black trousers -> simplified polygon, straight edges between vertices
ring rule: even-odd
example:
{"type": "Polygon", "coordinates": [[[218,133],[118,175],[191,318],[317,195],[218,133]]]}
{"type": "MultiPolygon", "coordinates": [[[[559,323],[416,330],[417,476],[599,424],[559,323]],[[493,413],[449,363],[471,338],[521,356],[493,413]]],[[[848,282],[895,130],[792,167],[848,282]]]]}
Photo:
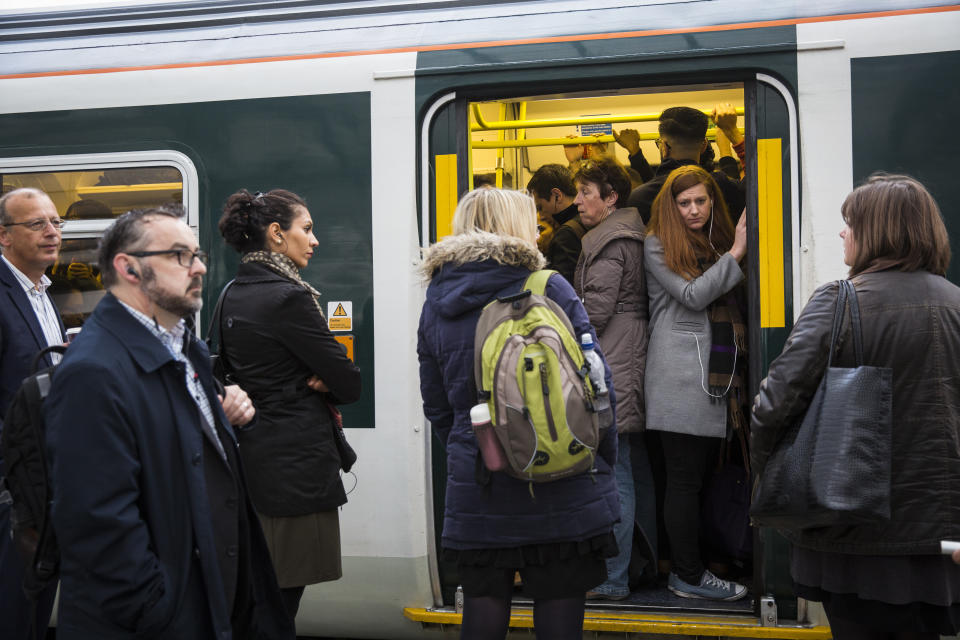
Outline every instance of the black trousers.
{"type": "Polygon", "coordinates": [[[682,580],[690,584],[698,585],[704,571],[704,566],[701,556],[699,533],[700,529],[700,494],[706,476],[716,462],[721,439],[660,431],[666,474],[663,516],[666,532],[670,543],[672,570],[682,580]]]}

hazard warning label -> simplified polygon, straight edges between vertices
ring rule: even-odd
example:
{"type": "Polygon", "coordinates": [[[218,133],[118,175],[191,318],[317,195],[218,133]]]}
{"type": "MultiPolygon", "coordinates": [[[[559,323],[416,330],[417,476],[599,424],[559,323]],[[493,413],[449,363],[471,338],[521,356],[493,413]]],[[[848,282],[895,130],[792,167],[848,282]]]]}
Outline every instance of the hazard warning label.
{"type": "Polygon", "coordinates": [[[352,331],[352,301],[329,301],[327,304],[328,311],[327,316],[328,326],[331,331],[343,331],[345,332],[352,331]]]}

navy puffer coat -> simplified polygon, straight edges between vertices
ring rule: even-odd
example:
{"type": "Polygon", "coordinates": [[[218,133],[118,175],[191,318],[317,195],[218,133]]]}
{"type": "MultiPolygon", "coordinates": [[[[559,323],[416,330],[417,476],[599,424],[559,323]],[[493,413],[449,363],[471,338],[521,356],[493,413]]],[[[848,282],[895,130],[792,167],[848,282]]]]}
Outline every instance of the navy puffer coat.
{"type": "MultiPolygon", "coordinates": [[[[519,240],[480,232],[450,237],[427,250],[423,270],[430,279],[418,333],[421,390],[425,413],[432,425],[433,431],[446,445],[448,470],[442,544],[447,549],[487,549],[566,541],[580,541],[609,532],[619,517],[619,499],[611,470],[616,458],[616,428],[608,429],[600,442],[595,474],[582,474],[551,482],[535,484],[533,497],[527,482],[499,473],[493,473],[486,488],[477,483],[475,472],[478,451],[468,411],[478,402],[474,376],[474,330],[483,307],[495,297],[520,291],[530,272],[543,267],[543,259],[535,248],[519,240]]],[[[592,331],[586,312],[569,283],[556,273],[548,281],[545,294],[559,304],[569,317],[578,335],[592,331]]],[[[605,367],[608,386],[612,388],[609,369],[605,367]]]]}

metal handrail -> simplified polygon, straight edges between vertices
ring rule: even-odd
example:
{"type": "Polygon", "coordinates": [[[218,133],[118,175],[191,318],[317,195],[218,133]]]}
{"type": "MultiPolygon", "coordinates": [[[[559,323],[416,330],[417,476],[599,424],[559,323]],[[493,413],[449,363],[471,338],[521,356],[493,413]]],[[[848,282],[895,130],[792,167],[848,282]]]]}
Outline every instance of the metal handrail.
{"type": "MultiPolygon", "coordinates": [[[[553,138],[510,140],[471,141],[471,149],[494,149],[567,145],[576,145],[598,143],[613,142],[615,138],[611,135],[602,135],[598,136],[584,136],[569,138],[553,138]]],[[[639,140],[655,140],[660,137],[658,133],[644,133],[639,135],[639,140]]],[[[712,128],[707,131],[706,138],[713,141],[716,137],[716,129],[712,128]]]]}
{"type": "MultiPolygon", "coordinates": [[[[479,103],[472,103],[472,111],[477,124],[471,124],[471,131],[514,129],[591,124],[598,124],[630,122],[650,122],[659,120],[660,113],[648,114],[589,116],[574,118],[499,121],[487,122],[482,116],[479,103]]],[[[737,107],[736,112],[738,116],[744,115],[745,110],[737,107]]],[[[702,110],[708,117],[712,111],[702,110]]]]}

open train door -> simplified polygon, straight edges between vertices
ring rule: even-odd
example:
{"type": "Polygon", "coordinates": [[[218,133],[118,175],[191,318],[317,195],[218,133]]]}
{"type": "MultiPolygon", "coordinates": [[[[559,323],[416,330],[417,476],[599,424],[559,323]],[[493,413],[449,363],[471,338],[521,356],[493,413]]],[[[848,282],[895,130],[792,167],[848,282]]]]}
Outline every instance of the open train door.
{"type": "MultiPolygon", "coordinates": [[[[419,225],[421,247],[425,248],[451,233],[453,215],[460,194],[467,190],[467,165],[465,143],[463,139],[463,124],[465,120],[465,102],[452,92],[437,97],[428,102],[420,122],[419,140],[418,195],[420,216],[419,225]]],[[[440,560],[440,538],[444,508],[447,467],[445,449],[438,439],[430,437],[427,446],[427,490],[432,492],[432,519],[427,534],[430,539],[431,578],[435,606],[454,603],[457,580],[454,566],[448,566],[440,560]]]]}
{"type": "MultiPolygon", "coordinates": [[[[747,190],[750,243],[749,275],[750,311],[749,325],[757,329],[750,332],[750,389],[757,390],[771,363],[781,352],[793,323],[797,301],[794,295],[800,291],[800,224],[798,132],[796,103],[786,85],[773,76],[758,73],[755,81],[745,83],[747,156],[746,163],[747,190]]],[[[754,581],[761,624],[775,627],[780,619],[804,620],[806,614],[794,595],[789,568],[789,546],[786,540],[772,528],[755,529],[755,574],[754,581]]]]}

